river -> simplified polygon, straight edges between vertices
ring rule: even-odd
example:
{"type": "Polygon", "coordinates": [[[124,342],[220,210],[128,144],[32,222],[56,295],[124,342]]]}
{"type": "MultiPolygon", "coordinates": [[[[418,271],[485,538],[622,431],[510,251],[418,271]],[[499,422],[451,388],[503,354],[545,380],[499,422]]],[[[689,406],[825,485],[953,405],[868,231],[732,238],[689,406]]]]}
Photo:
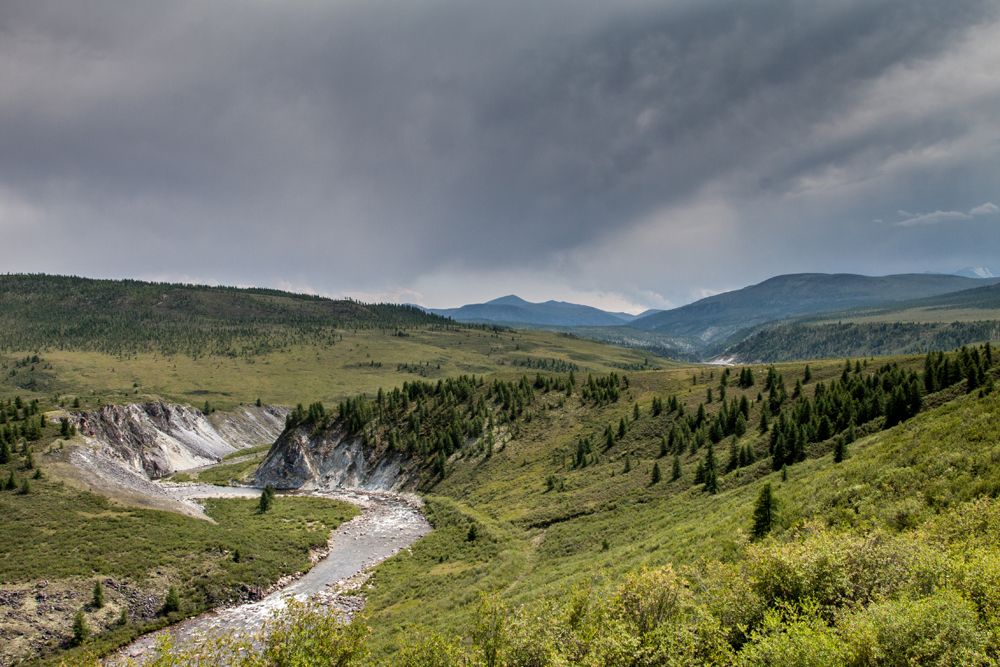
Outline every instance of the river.
{"type": "MultiPolygon", "coordinates": [[[[150,656],[161,633],[172,633],[175,647],[189,648],[221,633],[257,633],[272,615],[284,607],[289,599],[304,601],[310,599],[342,612],[348,617],[363,605],[363,599],[355,593],[375,565],[412,544],[430,531],[431,527],[420,511],[421,502],[417,496],[379,491],[343,489],[290,494],[324,497],[353,504],[361,508],[361,513],[332,532],[328,542],[329,552],[306,573],[279,588],[261,600],[214,610],[176,624],[159,632],[145,635],[112,655],[104,664],[110,666],[124,665],[130,660],[141,665],[150,656]]],[[[166,485],[162,488],[176,498],[197,507],[199,499],[215,497],[259,497],[261,489],[201,485],[166,485]]]]}

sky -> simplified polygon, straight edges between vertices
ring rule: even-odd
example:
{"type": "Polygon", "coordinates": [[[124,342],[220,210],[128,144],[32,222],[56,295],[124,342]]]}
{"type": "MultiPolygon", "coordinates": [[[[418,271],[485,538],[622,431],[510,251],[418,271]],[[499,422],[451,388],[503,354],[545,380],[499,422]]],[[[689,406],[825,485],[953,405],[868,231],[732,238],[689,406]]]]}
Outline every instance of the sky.
{"type": "Polygon", "coordinates": [[[616,310],[661,309],[791,272],[949,272],[968,266],[1000,267],[1000,2],[978,0],[733,0],[510,0],[488,3],[451,0],[191,1],[3,0],[0,7],[0,270],[271,287],[329,295],[447,307],[516,293],[529,300],[564,299],[616,310]]]}

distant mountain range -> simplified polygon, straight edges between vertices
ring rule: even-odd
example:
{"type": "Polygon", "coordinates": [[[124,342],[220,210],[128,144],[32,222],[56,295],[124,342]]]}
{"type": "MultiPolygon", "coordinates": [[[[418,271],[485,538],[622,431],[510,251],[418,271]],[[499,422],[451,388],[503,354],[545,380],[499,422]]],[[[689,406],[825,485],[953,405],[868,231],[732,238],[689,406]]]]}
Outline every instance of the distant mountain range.
{"type": "Polygon", "coordinates": [[[927,274],[905,274],[876,277],[848,274],[828,274],[810,273],[777,276],[745,288],[712,296],[678,308],[637,319],[630,326],[675,337],[697,339],[706,344],[728,338],[743,330],[748,330],[768,322],[832,311],[843,311],[941,295],[990,284],[998,279],[975,279],[951,275],[927,274]]]}
{"type": "Polygon", "coordinates": [[[699,340],[706,344],[767,322],[821,313],[884,305],[956,292],[999,282],[998,277],[975,278],[944,274],[905,274],[876,277],[851,274],[829,274],[812,273],[780,275],[748,287],[716,295],[670,310],[648,310],[638,315],[606,311],[590,306],[552,300],[534,304],[513,294],[486,302],[447,309],[424,308],[428,312],[463,322],[539,327],[628,327],[678,338],[699,340]]]}
{"type": "Polygon", "coordinates": [[[661,311],[649,310],[637,316],[620,312],[610,312],[589,306],[551,300],[540,303],[532,303],[513,294],[479,304],[468,304],[457,308],[445,309],[437,309],[425,308],[427,312],[451,318],[459,322],[474,323],[488,323],[518,326],[547,327],[580,327],[621,326],[629,323],[640,317],[661,311]]]}
{"type": "MultiPolygon", "coordinates": [[[[771,325],[805,317],[877,308],[891,310],[902,306],[951,307],[985,307],[1000,296],[1000,278],[989,276],[974,277],[946,274],[902,274],[876,277],[851,274],[806,273],[776,276],[755,285],[705,298],[678,308],[663,311],[653,310],[637,315],[609,312],[589,306],[558,301],[531,303],[513,294],[480,304],[470,304],[457,308],[424,310],[462,322],[571,330],[581,336],[646,349],[671,356],[694,358],[713,355],[771,325]]],[[[972,275],[989,274],[988,269],[968,269],[972,275]]]]}

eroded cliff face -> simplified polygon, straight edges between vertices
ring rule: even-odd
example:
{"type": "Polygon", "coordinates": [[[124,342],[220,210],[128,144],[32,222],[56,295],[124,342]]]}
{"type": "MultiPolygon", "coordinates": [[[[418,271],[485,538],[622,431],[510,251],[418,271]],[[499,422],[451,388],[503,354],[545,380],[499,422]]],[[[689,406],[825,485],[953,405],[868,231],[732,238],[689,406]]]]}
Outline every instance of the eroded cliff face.
{"type": "Polygon", "coordinates": [[[356,488],[372,490],[407,490],[415,488],[419,472],[417,462],[400,452],[378,448],[365,444],[360,436],[348,434],[340,422],[336,421],[327,427],[317,430],[311,425],[303,425],[285,431],[272,447],[266,458],[255,474],[255,485],[262,486],[269,484],[278,489],[319,489],[356,488]]]}
{"type": "Polygon", "coordinates": [[[142,404],[106,405],[97,410],[71,414],[71,419],[92,450],[103,459],[115,460],[153,480],[178,471],[215,463],[228,454],[244,448],[273,442],[283,430],[286,409],[273,407],[242,406],[231,412],[220,412],[207,416],[197,409],[180,405],[155,402],[142,404]]]}

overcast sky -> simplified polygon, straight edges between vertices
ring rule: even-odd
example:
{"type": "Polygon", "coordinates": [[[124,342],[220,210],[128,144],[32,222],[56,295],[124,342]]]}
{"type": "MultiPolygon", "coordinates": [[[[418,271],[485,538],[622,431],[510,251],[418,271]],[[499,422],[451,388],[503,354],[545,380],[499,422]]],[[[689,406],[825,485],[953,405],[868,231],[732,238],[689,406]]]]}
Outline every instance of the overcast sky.
{"type": "Polygon", "coordinates": [[[533,300],[560,298],[616,309],[665,307],[788,272],[948,272],[967,266],[1000,267],[1000,1],[952,0],[751,2],[602,0],[471,2],[467,0],[179,1],[0,1],[0,272],[39,272],[264,286],[447,307],[514,292],[533,300]]]}

